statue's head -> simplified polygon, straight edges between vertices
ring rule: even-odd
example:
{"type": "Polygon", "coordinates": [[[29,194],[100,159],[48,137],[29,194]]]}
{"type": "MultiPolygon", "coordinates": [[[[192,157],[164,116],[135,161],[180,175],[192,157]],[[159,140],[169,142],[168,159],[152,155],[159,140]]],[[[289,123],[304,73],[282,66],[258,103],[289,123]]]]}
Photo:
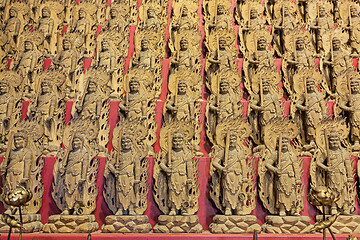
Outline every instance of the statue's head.
{"type": "Polygon", "coordinates": [[[250,19],[256,19],[257,17],[257,10],[255,8],[251,8],[250,13],[250,19]]]}
{"type": "Polygon", "coordinates": [[[0,83],[0,93],[1,93],[3,94],[8,92],[9,90],[9,82],[3,79],[0,83]]]}
{"type": "Polygon", "coordinates": [[[108,39],[103,39],[101,42],[102,51],[106,51],[109,50],[110,44],[108,39]]]}
{"type": "Polygon", "coordinates": [[[234,131],[230,131],[229,139],[229,143],[230,147],[236,147],[237,143],[237,133],[234,131]]]}
{"type": "Polygon", "coordinates": [[[27,39],[24,43],[24,47],[25,51],[33,50],[33,45],[32,41],[28,40],[27,39]]]}
{"type": "Polygon", "coordinates": [[[219,48],[223,50],[224,48],[225,50],[226,44],[226,39],[224,37],[220,37],[219,40],[219,48]]]}
{"type": "Polygon", "coordinates": [[[181,79],[178,84],[178,94],[186,94],[187,90],[187,85],[185,81],[181,81],[181,79]]]}
{"type": "Polygon", "coordinates": [[[51,13],[50,9],[48,8],[50,7],[45,6],[42,10],[42,16],[43,18],[50,17],[51,13]]]}
{"type": "Polygon", "coordinates": [[[311,77],[309,77],[306,79],[306,83],[307,91],[314,91],[316,87],[315,79],[311,77]]]}
{"type": "Polygon", "coordinates": [[[132,139],[130,135],[128,134],[124,134],[123,136],[122,134],[121,140],[121,144],[122,150],[130,150],[132,146],[131,147],[132,143],[132,139]]]}
{"type": "Polygon", "coordinates": [[[63,49],[65,50],[69,50],[71,47],[71,43],[69,39],[68,38],[64,38],[63,41],[63,49]]]}
{"type": "Polygon", "coordinates": [[[229,83],[228,79],[225,78],[221,78],[219,86],[220,90],[220,93],[225,94],[223,93],[228,93],[229,89],[229,83]]]}
{"type": "Polygon", "coordinates": [[[324,17],[326,13],[326,11],[324,7],[320,5],[319,6],[319,15],[320,17],[324,17]]]}
{"type": "Polygon", "coordinates": [[[137,76],[136,78],[135,76],[131,78],[129,82],[129,88],[130,92],[138,92],[140,88],[140,83],[138,79],[137,80],[137,76]]]}
{"type": "Polygon", "coordinates": [[[303,38],[302,37],[298,37],[300,38],[297,38],[295,45],[296,43],[296,50],[303,50],[305,46],[305,43],[303,38]]]}
{"type": "Polygon", "coordinates": [[[288,7],[284,6],[283,9],[284,12],[284,16],[288,16],[289,15],[289,11],[288,7]]]}
{"type": "Polygon", "coordinates": [[[329,135],[328,134],[329,143],[329,147],[333,149],[335,148],[335,149],[340,147],[340,138],[339,134],[335,131],[331,131],[329,135]]]}
{"type": "Polygon", "coordinates": [[[225,14],[225,9],[224,5],[220,4],[218,4],[217,11],[217,15],[221,15],[225,14]]]}
{"type": "Polygon", "coordinates": [[[25,147],[26,143],[26,132],[20,130],[18,131],[14,134],[14,144],[16,149],[23,148],[25,147]]]}
{"type": "Polygon", "coordinates": [[[259,50],[265,50],[266,48],[266,38],[263,36],[262,36],[258,39],[257,44],[258,51],[259,50]]]}
{"type": "Polygon", "coordinates": [[[75,133],[72,144],[72,148],[74,149],[78,149],[82,148],[84,141],[84,137],[83,135],[79,133],[75,133]]]}
{"type": "Polygon", "coordinates": [[[111,18],[115,18],[116,17],[118,12],[116,8],[114,8],[114,7],[110,9],[110,16],[111,18]]]}
{"type": "Polygon", "coordinates": [[[141,41],[141,46],[142,50],[147,50],[149,47],[149,40],[145,38],[144,37],[141,41]]]}
{"type": "Polygon", "coordinates": [[[184,140],[184,135],[180,132],[175,132],[172,139],[172,143],[173,149],[181,149],[183,148],[184,140]]]}
{"type": "Polygon", "coordinates": [[[188,9],[184,4],[182,12],[182,17],[186,17],[188,14],[188,9]]]}
{"type": "Polygon", "coordinates": [[[41,87],[42,93],[50,93],[51,91],[51,80],[49,79],[44,79],[41,83],[41,87]]]}
{"type": "Polygon", "coordinates": [[[353,5],[350,7],[350,13],[351,17],[356,17],[358,14],[357,8],[353,5]]]}
{"type": "Polygon", "coordinates": [[[15,7],[11,7],[9,10],[9,16],[10,18],[15,17],[17,17],[17,9],[15,7]]]}
{"type": "Polygon", "coordinates": [[[352,91],[354,92],[358,92],[359,90],[360,82],[360,78],[357,76],[351,76],[350,79],[350,86],[352,91]]]}
{"type": "Polygon", "coordinates": [[[80,8],[78,12],[79,16],[80,19],[85,18],[86,14],[86,12],[84,8],[80,8]]]}
{"type": "Polygon", "coordinates": [[[148,18],[155,18],[155,10],[151,7],[149,7],[147,11],[147,14],[148,18]]]}
{"type": "Polygon", "coordinates": [[[183,50],[187,50],[188,48],[188,41],[184,36],[180,41],[180,49],[183,50]]]}
{"type": "Polygon", "coordinates": [[[97,88],[97,84],[96,80],[91,77],[90,76],[88,88],[88,92],[96,92],[97,88]]]}
{"type": "Polygon", "coordinates": [[[341,45],[341,42],[339,38],[335,37],[332,39],[333,50],[339,50],[341,45]]]}
{"type": "Polygon", "coordinates": [[[270,92],[270,80],[271,80],[269,76],[264,75],[263,79],[262,80],[262,84],[263,92],[266,93],[270,92]]]}
{"type": "Polygon", "coordinates": [[[283,151],[287,151],[288,149],[288,147],[290,139],[288,135],[287,134],[283,134],[282,136],[281,143],[281,150],[283,151]]]}

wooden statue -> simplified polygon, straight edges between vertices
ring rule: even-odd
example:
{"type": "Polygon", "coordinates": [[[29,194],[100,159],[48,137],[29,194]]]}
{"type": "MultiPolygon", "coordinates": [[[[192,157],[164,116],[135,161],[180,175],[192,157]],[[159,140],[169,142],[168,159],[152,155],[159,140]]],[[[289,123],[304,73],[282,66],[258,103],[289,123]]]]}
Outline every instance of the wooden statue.
{"type": "MultiPolygon", "coordinates": [[[[44,165],[44,159],[40,157],[41,151],[32,143],[34,135],[32,133],[34,126],[30,124],[19,124],[18,126],[10,131],[8,145],[4,159],[1,165],[1,171],[3,186],[2,192],[4,200],[6,194],[16,189],[20,185],[25,186],[35,198],[32,198],[28,205],[22,208],[23,218],[23,232],[37,232],[42,230],[41,216],[37,213],[41,207],[41,199],[44,191],[40,173],[44,165]]],[[[18,220],[19,218],[18,208],[4,204],[6,209],[6,214],[16,214],[15,216],[18,220]]],[[[6,232],[6,223],[0,221],[1,230],[6,232]]]]}
{"type": "Polygon", "coordinates": [[[109,160],[106,165],[105,176],[104,197],[106,202],[110,209],[115,215],[107,216],[105,220],[105,224],[102,228],[102,232],[150,232],[151,226],[148,222],[147,216],[143,214],[147,207],[147,198],[149,185],[147,181],[148,173],[149,161],[145,158],[147,153],[147,149],[142,142],[147,135],[147,131],[140,121],[135,121],[125,120],[118,123],[114,130],[113,141],[114,150],[109,154],[109,160]],[[133,226],[130,224],[135,217],[137,224],[133,226]]]}
{"type": "Polygon", "coordinates": [[[18,41],[18,37],[20,32],[21,22],[19,18],[16,16],[18,16],[18,12],[16,8],[14,6],[9,9],[9,17],[4,23],[4,25],[3,30],[6,36],[7,40],[7,44],[9,45],[8,49],[14,49],[17,47],[18,41]]]}
{"type": "Polygon", "coordinates": [[[146,69],[149,70],[153,70],[155,66],[155,55],[153,51],[149,48],[149,40],[148,40],[144,38],[144,39],[141,40],[141,49],[139,53],[137,54],[137,58],[133,59],[132,64],[133,67],[146,69]]]}
{"type": "MultiPolygon", "coordinates": [[[[52,41],[54,26],[54,19],[49,16],[51,16],[51,12],[49,7],[46,6],[41,9],[42,14],[41,18],[38,21],[37,31],[41,32],[44,36],[45,42],[44,40],[44,44],[47,46],[44,46],[46,51],[51,52],[50,45],[51,41],[52,41]]],[[[54,50],[56,49],[51,49],[54,50]]]]}
{"type": "Polygon", "coordinates": [[[209,226],[212,233],[239,233],[252,232],[252,229],[256,229],[261,232],[261,228],[256,222],[256,218],[249,215],[255,206],[255,196],[256,192],[255,178],[254,157],[247,159],[247,155],[251,154],[250,145],[245,146],[243,141],[251,134],[251,128],[249,124],[244,122],[240,117],[234,119],[229,119],[221,123],[217,128],[218,133],[217,140],[218,145],[214,145],[212,149],[211,156],[210,175],[211,173],[210,195],[216,206],[226,216],[216,215],[213,218],[213,223],[209,226]],[[224,218],[229,221],[234,223],[234,226],[227,225],[219,219],[224,218]],[[240,228],[235,227],[237,222],[246,222],[246,226],[240,228]],[[234,125],[235,122],[240,123],[234,125]]]}
{"type": "Polygon", "coordinates": [[[13,95],[9,92],[10,88],[10,82],[5,79],[1,79],[3,80],[0,83],[0,142],[1,148],[3,148],[5,143],[9,128],[13,123],[14,122],[10,121],[15,119],[12,119],[12,115],[15,108],[15,99],[13,95]]]}
{"type": "MultiPolygon", "coordinates": [[[[224,3],[219,3],[216,5],[211,5],[215,3],[213,2],[209,2],[209,8],[211,12],[208,17],[209,17],[206,22],[208,22],[206,29],[208,33],[212,33],[213,34],[217,32],[223,31],[228,32],[232,32],[232,25],[230,15],[228,11],[229,5],[227,1],[222,2],[224,3]]],[[[215,4],[217,3],[216,1],[215,4]]]]}
{"type": "Polygon", "coordinates": [[[154,188],[154,198],[160,209],[165,215],[159,216],[159,223],[154,228],[154,232],[177,232],[176,227],[186,223],[190,226],[187,232],[201,232],[202,228],[198,221],[198,216],[194,215],[198,209],[199,187],[197,183],[198,174],[197,165],[197,161],[193,159],[194,153],[188,148],[187,144],[191,137],[192,128],[180,122],[174,122],[162,128],[160,134],[162,139],[160,144],[165,154],[159,153],[156,160],[153,177],[155,181],[154,188]],[[168,225],[171,221],[172,225],[168,225]],[[186,130],[186,136],[184,134],[186,130]]]}

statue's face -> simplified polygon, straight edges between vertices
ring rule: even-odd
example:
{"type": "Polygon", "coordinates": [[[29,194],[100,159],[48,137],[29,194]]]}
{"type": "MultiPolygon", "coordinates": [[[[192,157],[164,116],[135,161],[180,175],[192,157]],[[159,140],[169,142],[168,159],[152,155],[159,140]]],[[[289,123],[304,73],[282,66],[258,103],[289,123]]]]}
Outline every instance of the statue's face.
{"type": "Polygon", "coordinates": [[[217,10],[217,15],[223,15],[225,13],[225,9],[223,5],[219,4],[217,10]]]}
{"type": "Polygon", "coordinates": [[[223,93],[227,93],[229,88],[229,84],[226,82],[221,82],[219,88],[220,86],[220,92],[223,93]]]}
{"type": "Polygon", "coordinates": [[[135,92],[139,91],[139,90],[140,85],[139,82],[135,81],[131,81],[133,82],[130,82],[129,86],[130,92],[135,92]]]}
{"type": "Polygon", "coordinates": [[[338,137],[330,137],[329,140],[329,147],[332,148],[338,148],[340,145],[340,141],[338,137]]]}
{"type": "Polygon", "coordinates": [[[116,18],[117,15],[117,11],[113,8],[110,10],[110,14],[111,18],[116,18]]]}
{"type": "Polygon", "coordinates": [[[154,18],[155,17],[155,13],[154,9],[150,8],[149,10],[148,8],[147,15],[148,13],[148,18],[154,18]]]}
{"type": "Polygon", "coordinates": [[[265,92],[269,92],[270,90],[269,79],[264,79],[263,82],[263,91],[265,92]]]}
{"type": "Polygon", "coordinates": [[[25,145],[25,140],[23,136],[18,136],[14,137],[14,142],[15,148],[23,148],[25,145]]]}
{"type": "Polygon", "coordinates": [[[125,137],[121,139],[121,145],[123,150],[130,150],[131,148],[132,141],[131,140],[129,137],[125,137]]]}
{"type": "Polygon", "coordinates": [[[73,149],[77,149],[81,148],[82,142],[80,138],[76,137],[74,137],[72,145],[73,149]]]}
{"type": "Polygon", "coordinates": [[[355,7],[351,7],[350,10],[351,17],[356,17],[358,15],[357,10],[355,7]]]}
{"type": "Polygon", "coordinates": [[[231,132],[229,138],[230,142],[229,140],[229,145],[232,147],[236,147],[237,139],[237,135],[235,133],[231,132]]]}
{"type": "Polygon", "coordinates": [[[283,150],[287,151],[288,149],[289,139],[287,138],[282,138],[281,147],[282,150],[285,151],[283,150]]]}
{"type": "Polygon", "coordinates": [[[141,46],[142,50],[147,50],[149,48],[149,44],[147,40],[142,40],[141,42],[141,46]]]}
{"type": "Polygon", "coordinates": [[[300,39],[296,41],[296,49],[299,50],[303,50],[305,45],[304,46],[304,41],[301,39],[300,39]]]}
{"type": "Polygon", "coordinates": [[[310,91],[314,91],[315,89],[315,83],[312,81],[308,82],[307,83],[307,90],[310,91]]]}
{"type": "Polygon", "coordinates": [[[0,93],[2,93],[3,94],[8,92],[8,85],[4,83],[0,83],[0,93]]]}
{"type": "Polygon", "coordinates": [[[33,46],[31,42],[30,41],[26,41],[25,44],[24,48],[25,46],[25,51],[27,51],[32,50],[33,46]]]}
{"type": "Polygon", "coordinates": [[[333,42],[333,49],[335,50],[339,50],[340,48],[340,41],[336,40],[334,41],[333,42]]]}
{"type": "Polygon", "coordinates": [[[181,50],[187,50],[188,48],[188,42],[186,40],[182,40],[181,42],[180,40],[180,46],[181,50]]]}
{"type": "Polygon", "coordinates": [[[42,14],[43,18],[50,17],[50,14],[48,9],[47,8],[43,8],[42,10],[42,14]]]}
{"type": "Polygon", "coordinates": [[[101,46],[102,44],[102,49],[103,51],[107,51],[109,48],[109,43],[106,41],[102,41],[101,46]]]}
{"type": "Polygon", "coordinates": [[[182,13],[182,17],[186,17],[188,14],[188,10],[186,6],[184,6],[183,9],[182,13]]]}
{"type": "Polygon", "coordinates": [[[255,9],[251,9],[250,14],[250,18],[252,19],[256,19],[257,17],[257,11],[255,9]]]}
{"type": "Polygon", "coordinates": [[[70,42],[66,40],[67,41],[63,41],[63,49],[65,50],[69,50],[71,46],[70,42]]]}
{"type": "Polygon", "coordinates": [[[325,15],[325,8],[321,7],[319,7],[319,15],[320,17],[324,17],[325,15]]]}
{"type": "Polygon", "coordinates": [[[49,84],[45,82],[44,81],[41,85],[42,92],[45,93],[49,93],[51,89],[50,88],[49,84]]]}
{"type": "Polygon", "coordinates": [[[95,83],[92,81],[90,81],[88,87],[88,92],[95,92],[97,87],[95,83]]]}
{"type": "Polygon", "coordinates": [[[355,81],[351,81],[350,86],[352,91],[356,91],[356,93],[359,89],[360,79],[356,79],[355,81]]]}
{"type": "Polygon", "coordinates": [[[284,9],[284,15],[287,16],[289,15],[289,10],[286,6],[284,9]]]}
{"type": "Polygon", "coordinates": [[[186,84],[182,83],[181,82],[178,86],[178,93],[182,94],[186,94],[187,86],[186,84]]]}
{"type": "Polygon", "coordinates": [[[85,18],[85,13],[84,9],[80,9],[79,12],[79,17],[80,19],[85,18]]]}
{"type": "Polygon", "coordinates": [[[175,134],[172,141],[173,147],[175,149],[181,149],[183,145],[184,141],[183,136],[180,134],[175,134]]]}
{"type": "Polygon", "coordinates": [[[226,43],[225,39],[220,39],[219,42],[219,48],[221,49],[225,49],[226,45],[226,43]]]}
{"type": "Polygon", "coordinates": [[[266,41],[264,39],[260,39],[258,42],[258,49],[260,50],[264,50],[266,47],[266,41]]]}
{"type": "Polygon", "coordinates": [[[16,11],[14,9],[10,9],[9,12],[9,17],[12,17],[10,18],[15,17],[16,17],[16,11]]]}

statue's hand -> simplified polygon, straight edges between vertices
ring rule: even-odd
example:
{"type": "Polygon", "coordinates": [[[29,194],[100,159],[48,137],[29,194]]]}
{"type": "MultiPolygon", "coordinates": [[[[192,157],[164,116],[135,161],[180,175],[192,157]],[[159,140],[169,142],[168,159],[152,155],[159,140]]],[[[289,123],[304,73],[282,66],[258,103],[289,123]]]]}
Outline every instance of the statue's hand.
{"type": "Polygon", "coordinates": [[[140,180],[134,180],[134,184],[136,184],[140,183],[140,180]]]}
{"type": "Polygon", "coordinates": [[[83,178],[79,180],[79,184],[84,184],[86,180],[87,179],[83,179],[83,178]]]}
{"type": "Polygon", "coordinates": [[[352,183],[353,182],[353,178],[349,177],[348,179],[347,177],[347,182],[352,183]]]}
{"type": "Polygon", "coordinates": [[[188,178],[186,182],[187,184],[191,184],[192,183],[192,179],[188,178]]]}
{"type": "Polygon", "coordinates": [[[78,112],[81,112],[82,110],[82,106],[78,104],[76,104],[75,107],[78,112]]]}
{"type": "Polygon", "coordinates": [[[296,185],[302,185],[302,181],[300,180],[296,180],[296,185]]]}
{"type": "Polygon", "coordinates": [[[248,178],[244,177],[242,178],[242,182],[248,182],[248,178]]]}
{"type": "Polygon", "coordinates": [[[20,184],[28,182],[29,178],[23,178],[22,180],[21,178],[20,184]]]}

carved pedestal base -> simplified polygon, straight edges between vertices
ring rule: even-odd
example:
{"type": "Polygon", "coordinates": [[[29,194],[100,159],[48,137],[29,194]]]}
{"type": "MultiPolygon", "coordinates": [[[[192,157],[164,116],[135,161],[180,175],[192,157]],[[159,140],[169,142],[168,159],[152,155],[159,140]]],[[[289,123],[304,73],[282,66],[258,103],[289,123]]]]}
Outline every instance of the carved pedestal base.
{"type": "Polygon", "coordinates": [[[152,228],[151,224],[148,223],[148,218],[146,215],[128,216],[124,216],[110,215],[105,218],[105,223],[102,227],[102,232],[107,233],[149,233],[152,228]]]}
{"type": "Polygon", "coordinates": [[[158,218],[158,224],[155,225],[153,229],[154,233],[201,233],[203,229],[201,225],[199,223],[199,219],[197,215],[183,216],[160,215],[158,218]]]}
{"type": "MultiPolygon", "coordinates": [[[[334,234],[359,234],[360,232],[360,216],[358,215],[349,215],[351,216],[344,215],[340,215],[332,225],[330,228],[334,234]]],[[[322,215],[317,215],[316,217],[316,221],[322,221],[323,217],[322,215]]],[[[327,215],[326,218],[327,218],[331,215],[327,215]]]]}
{"type": "Polygon", "coordinates": [[[48,223],[44,225],[44,229],[43,230],[44,233],[90,233],[98,230],[99,229],[99,225],[98,224],[95,220],[95,216],[93,215],[54,215],[49,217],[48,222],[48,223]]]}
{"type": "Polygon", "coordinates": [[[265,222],[262,226],[262,231],[266,233],[283,233],[287,234],[296,233],[308,233],[308,232],[313,226],[314,225],[310,225],[310,218],[307,216],[287,216],[283,217],[277,216],[271,216],[269,215],[265,217],[265,222]]]}
{"type": "MultiPolygon", "coordinates": [[[[39,214],[25,214],[22,216],[23,222],[23,232],[26,233],[40,232],[42,230],[43,226],[43,225],[41,222],[41,215],[39,214]]],[[[0,221],[0,232],[8,232],[10,227],[7,224],[1,220],[0,221]]],[[[19,232],[19,229],[17,228],[13,228],[13,232],[19,232]]],[[[19,215],[14,215],[17,220],[21,220],[20,219],[19,215]]]]}
{"type": "Polygon", "coordinates": [[[216,215],[213,218],[213,223],[210,224],[209,228],[212,233],[217,233],[221,234],[222,233],[231,234],[248,233],[252,233],[256,230],[258,233],[261,231],[261,227],[258,223],[257,225],[257,220],[256,216],[250,215],[240,216],[232,215],[234,216],[216,215]]]}

